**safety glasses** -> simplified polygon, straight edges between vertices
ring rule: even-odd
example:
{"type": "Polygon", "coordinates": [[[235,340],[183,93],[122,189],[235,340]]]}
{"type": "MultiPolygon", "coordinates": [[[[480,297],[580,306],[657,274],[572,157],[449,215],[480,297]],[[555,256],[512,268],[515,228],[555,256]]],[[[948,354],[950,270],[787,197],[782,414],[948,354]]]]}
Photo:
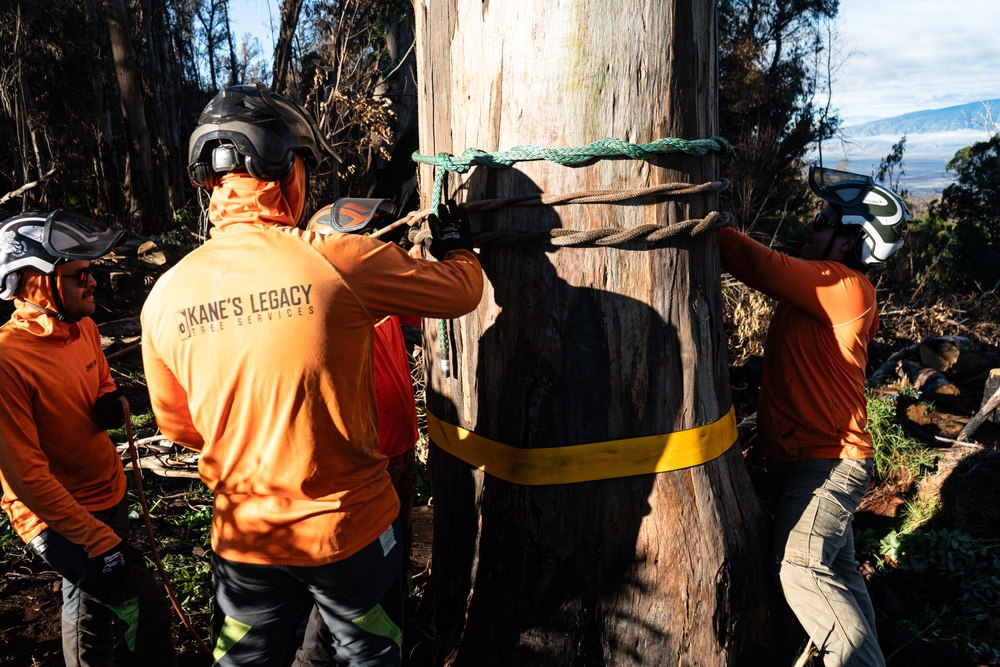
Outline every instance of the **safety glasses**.
{"type": "Polygon", "coordinates": [[[322,234],[332,232],[368,234],[394,221],[395,206],[391,200],[374,198],[341,198],[332,204],[323,207],[310,218],[307,228],[322,234]]]}
{"type": "Polygon", "coordinates": [[[86,287],[90,279],[93,274],[91,266],[86,267],[71,273],[61,273],[60,275],[64,278],[74,278],[78,282],[78,286],[82,288],[86,287]]]}
{"type": "Polygon", "coordinates": [[[77,279],[77,280],[80,287],[84,287],[88,284],[92,274],[91,268],[87,267],[72,275],[77,279]]]}
{"type": "Polygon", "coordinates": [[[818,231],[827,226],[836,227],[842,223],[832,220],[821,211],[817,213],[813,221],[814,228],[818,231]]]}

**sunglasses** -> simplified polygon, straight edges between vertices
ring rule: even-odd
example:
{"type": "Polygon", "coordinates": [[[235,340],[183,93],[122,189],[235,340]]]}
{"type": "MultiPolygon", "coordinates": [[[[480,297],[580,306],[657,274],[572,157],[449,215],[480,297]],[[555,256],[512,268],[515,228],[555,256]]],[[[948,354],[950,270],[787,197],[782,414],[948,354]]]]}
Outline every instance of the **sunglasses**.
{"type": "Polygon", "coordinates": [[[65,278],[75,278],[78,282],[80,288],[86,287],[92,275],[92,267],[87,267],[69,274],[60,274],[65,278]]]}
{"type": "Polygon", "coordinates": [[[827,217],[823,212],[816,213],[813,223],[817,230],[824,228],[823,227],[829,226],[836,227],[841,225],[840,221],[834,221],[827,217]]]}

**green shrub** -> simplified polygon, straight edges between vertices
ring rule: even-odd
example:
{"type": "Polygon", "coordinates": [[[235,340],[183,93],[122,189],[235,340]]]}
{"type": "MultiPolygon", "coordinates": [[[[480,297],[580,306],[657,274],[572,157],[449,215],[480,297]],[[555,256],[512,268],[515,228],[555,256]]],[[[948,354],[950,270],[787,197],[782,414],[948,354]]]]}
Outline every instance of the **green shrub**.
{"type": "Polygon", "coordinates": [[[907,534],[893,530],[879,542],[876,552],[884,568],[887,560],[901,571],[919,575],[932,587],[959,592],[950,600],[928,599],[901,622],[907,629],[929,641],[945,645],[968,656],[973,661],[997,661],[1000,657],[1000,540],[978,540],[963,532],[943,528],[935,530],[917,529],[907,534]]]}
{"type": "Polygon", "coordinates": [[[875,454],[875,473],[878,479],[886,480],[893,479],[912,480],[920,476],[925,470],[933,468],[938,455],[918,441],[908,436],[896,420],[896,402],[870,394],[867,397],[868,421],[868,430],[872,437],[875,454]]]}

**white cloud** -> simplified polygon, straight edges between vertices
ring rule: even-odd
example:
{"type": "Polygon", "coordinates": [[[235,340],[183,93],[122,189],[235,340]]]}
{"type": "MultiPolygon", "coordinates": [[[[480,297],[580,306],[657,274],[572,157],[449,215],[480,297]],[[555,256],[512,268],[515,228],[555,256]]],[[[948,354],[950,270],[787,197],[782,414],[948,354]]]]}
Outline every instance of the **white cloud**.
{"type": "Polygon", "coordinates": [[[840,53],[851,54],[841,68],[833,88],[833,103],[845,118],[889,117],[909,112],[943,107],[1000,97],[1000,42],[995,35],[1000,22],[1000,3],[995,0],[971,0],[946,2],[939,0],[840,0],[840,53]]]}

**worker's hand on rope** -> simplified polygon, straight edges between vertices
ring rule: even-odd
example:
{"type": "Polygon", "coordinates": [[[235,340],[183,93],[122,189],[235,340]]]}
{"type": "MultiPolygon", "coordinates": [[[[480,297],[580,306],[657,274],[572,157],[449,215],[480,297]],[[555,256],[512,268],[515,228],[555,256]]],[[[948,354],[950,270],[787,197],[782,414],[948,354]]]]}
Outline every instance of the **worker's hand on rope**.
{"type": "Polygon", "coordinates": [[[106,552],[88,559],[86,575],[80,584],[82,590],[106,605],[117,606],[137,596],[137,583],[129,564],[129,548],[123,543],[106,552]]]}
{"type": "Polygon", "coordinates": [[[124,400],[121,390],[116,389],[115,391],[99,396],[94,405],[94,412],[95,420],[102,429],[107,430],[121,428],[125,422],[125,412],[122,400],[124,400]]]}
{"type": "Polygon", "coordinates": [[[472,250],[473,246],[469,222],[468,214],[464,206],[456,204],[452,199],[445,204],[438,204],[437,214],[431,214],[428,218],[428,222],[432,235],[432,241],[429,249],[431,254],[439,261],[444,259],[448,252],[459,249],[472,250]]]}

